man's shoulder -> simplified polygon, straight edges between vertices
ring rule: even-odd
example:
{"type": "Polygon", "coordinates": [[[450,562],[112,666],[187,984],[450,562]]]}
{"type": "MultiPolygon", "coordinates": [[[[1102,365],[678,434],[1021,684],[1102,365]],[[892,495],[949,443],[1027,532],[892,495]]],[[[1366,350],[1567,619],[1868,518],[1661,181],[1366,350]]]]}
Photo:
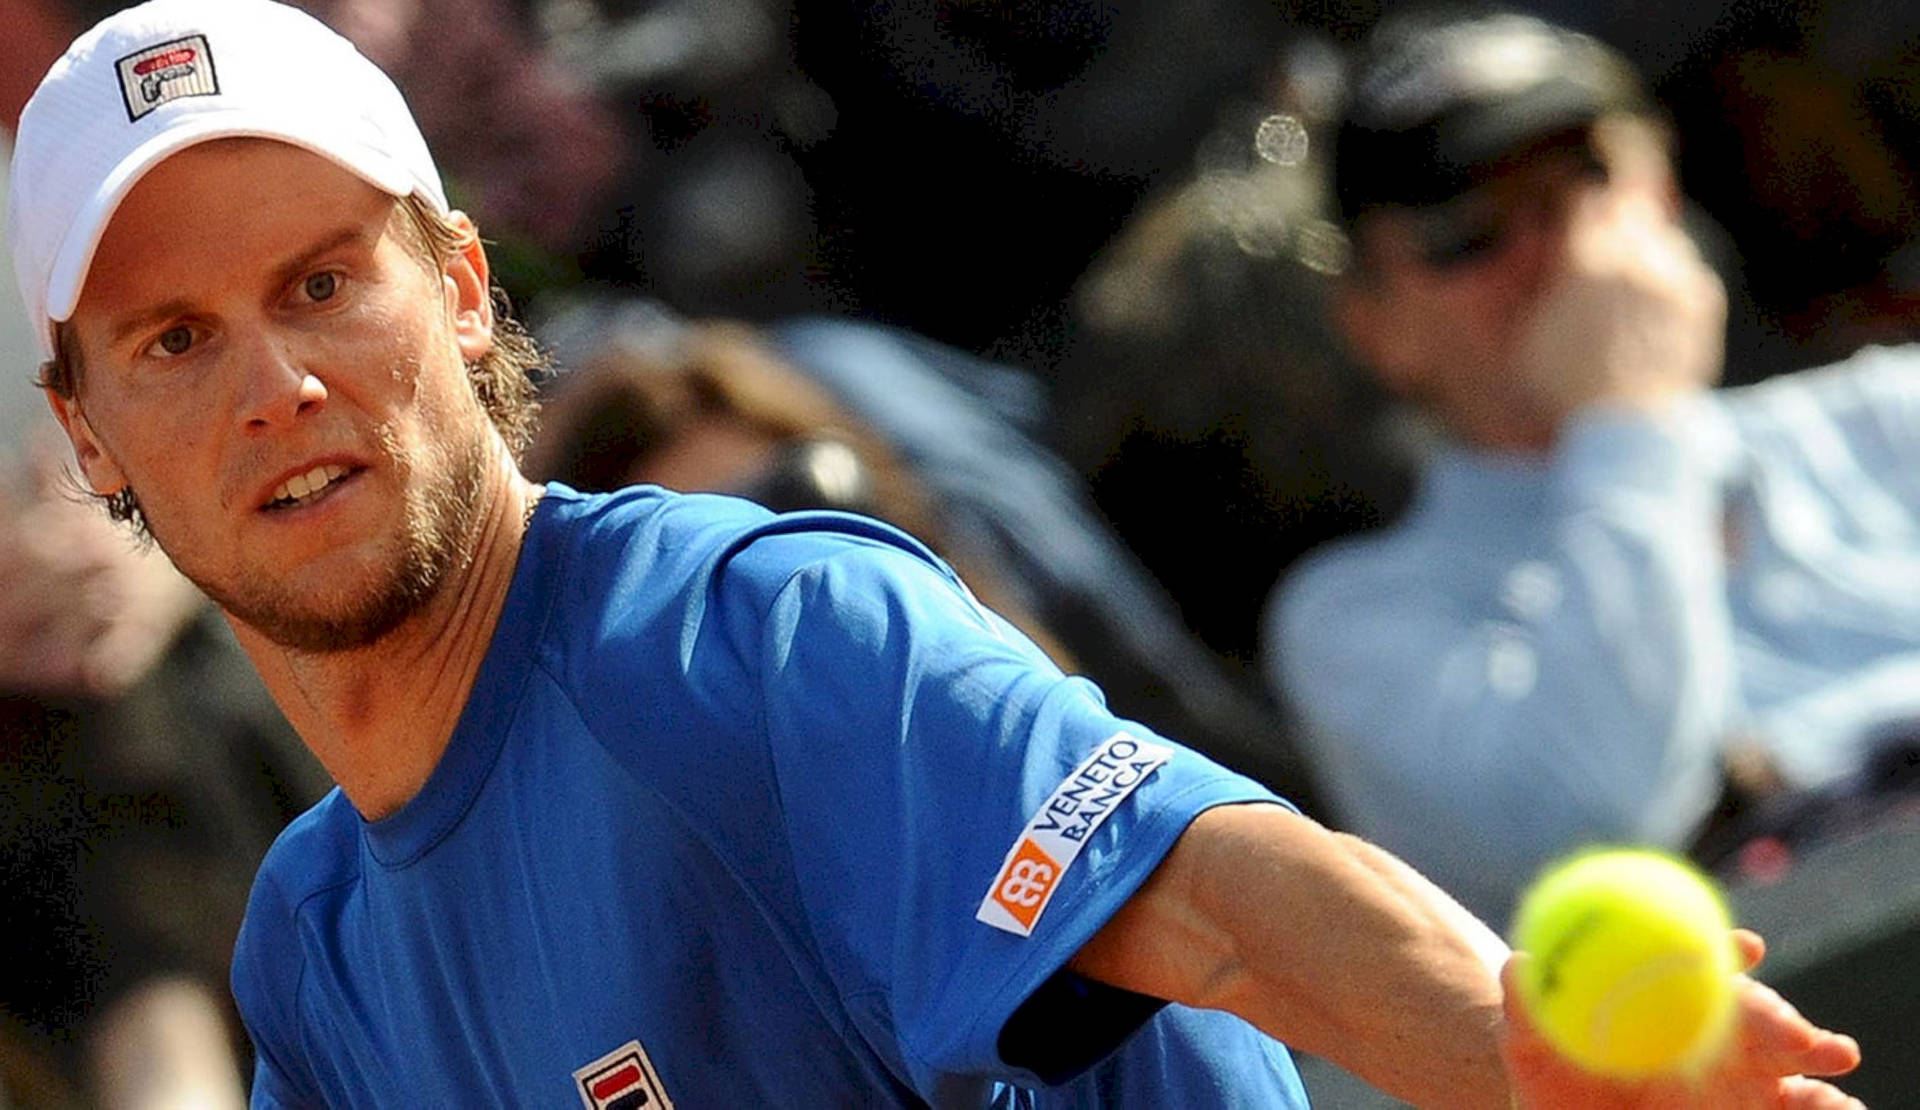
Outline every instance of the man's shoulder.
{"type": "Polygon", "coordinates": [[[772,517],[765,509],[744,500],[724,496],[676,493],[656,486],[637,485],[605,493],[582,493],[556,483],[550,484],[544,500],[555,509],[552,515],[567,537],[563,556],[569,566],[549,569],[580,573],[643,559],[650,563],[703,558],[772,517]]]}
{"type": "Polygon", "coordinates": [[[1813,460],[1829,457],[1835,443],[1844,444],[1860,467],[1881,479],[1901,482],[1920,458],[1920,344],[1895,347],[1866,347],[1841,362],[1785,374],[1749,385],[1719,391],[1715,394],[1745,450],[1763,466],[1772,460],[1797,469],[1814,465],[1813,460]]]}
{"type": "Polygon", "coordinates": [[[1416,531],[1403,523],[1386,528],[1342,537],[1315,547],[1291,565],[1275,589],[1272,604],[1276,610],[1315,607],[1377,590],[1381,585],[1420,575],[1429,564],[1417,555],[1424,545],[1416,531]]]}
{"type": "MultiPolygon", "coordinates": [[[[770,640],[791,638],[800,609],[811,619],[859,622],[859,613],[890,606],[888,599],[923,591],[940,576],[964,594],[942,562],[917,541],[879,521],[834,511],[776,514],[739,499],[641,488],[590,497],[565,490],[538,572],[553,600],[536,621],[536,664],[565,691],[643,690],[653,716],[741,705],[754,663],[770,640]],[[781,604],[795,582],[833,579],[831,605],[781,604]]],[[[599,715],[632,699],[577,698],[590,730],[606,724],[599,715]]]]}
{"type": "Polygon", "coordinates": [[[776,514],[753,502],[723,494],[681,493],[643,484],[604,494],[584,494],[559,486],[550,487],[549,497],[564,504],[561,514],[575,537],[572,554],[585,559],[587,567],[629,561],[635,558],[700,567],[723,561],[751,545],[770,545],[802,560],[818,554],[863,547],[896,548],[931,562],[939,562],[920,542],[881,521],[836,511],[805,511],[776,514]]]}
{"type": "Polygon", "coordinates": [[[1812,403],[1828,408],[1895,398],[1911,399],[1920,396],[1920,343],[1895,346],[1867,346],[1840,361],[1778,375],[1755,383],[1718,390],[1714,396],[1738,417],[1753,417],[1761,413],[1812,403]]]}
{"type": "Polygon", "coordinates": [[[561,574],[570,587],[562,595],[572,603],[596,605],[617,598],[617,612],[634,613],[636,598],[701,604],[716,590],[774,592],[809,565],[834,558],[903,555],[950,577],[944,563],[918,540],[881,521],[836,511],[803,511],[777,515],[752,502],[724,495],[677,493],[650,486],[637,486],[607,494],[585,495],[558,486],[552,494],[564,503],[560,514],[569,529],[563,563],[549,566],[545,572],[561,574]]]}
{"type": "Polygon", "coordinates": [[[248,918],[262,913],[292,918],[311,897],[352,884],[359,874],[360,818],[344,794],[337,787],[282,829],[257,870],[248,918]]]}
{"type": "Polygon", "coordinates": [[[235,947],[232,968],[232,990],[256,1036],[264,1034],[258,1023],[276,1020],[278,1002],[290,998],[292,985],[298,982],[306,966],[299,919],[314,908],[349,894],[360,872],[360,818],[337,787],[281,831],[258,870],[235,947]]]}

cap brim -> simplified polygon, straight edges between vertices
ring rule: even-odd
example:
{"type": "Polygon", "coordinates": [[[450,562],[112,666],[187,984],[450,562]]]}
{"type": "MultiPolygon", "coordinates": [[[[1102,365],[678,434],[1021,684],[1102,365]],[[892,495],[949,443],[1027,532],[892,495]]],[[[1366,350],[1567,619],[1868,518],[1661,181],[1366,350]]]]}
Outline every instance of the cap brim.
{"type": "Polygon", "coordinates": [[[1553,80],[1537,86],[1524,95],[1466,106],[1435,125],[1434,157],[1443,165],[1469,171],[1496,163],[1539,141],[1593,124],[1613,107],[1590,88],[1570,80],[1553,80]]]}

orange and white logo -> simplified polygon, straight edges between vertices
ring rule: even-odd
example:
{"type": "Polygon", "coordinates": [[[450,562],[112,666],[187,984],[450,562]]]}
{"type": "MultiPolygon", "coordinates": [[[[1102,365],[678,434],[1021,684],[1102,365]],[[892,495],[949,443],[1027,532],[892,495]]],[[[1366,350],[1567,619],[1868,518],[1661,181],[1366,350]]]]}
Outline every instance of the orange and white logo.
{"type": "Polygon", "coordinates": [[[1042,907],[1049,898],[1060,873],[1060,865],[1029,837],[1023,837],[997,879],[990,897],[1029,933],[1042,907]]]}
{"type": "Polygon", "coordinates": [[[1119,733],[1107,739],[1063,780],[1029,821],[1005,859],[975,916],[978,921],[1021,936],[1031,936],[1035,923],[1058,888],[1059,881],[1096,830],[1143,780],[1170,758],[1173,749],[1119,733]]]}

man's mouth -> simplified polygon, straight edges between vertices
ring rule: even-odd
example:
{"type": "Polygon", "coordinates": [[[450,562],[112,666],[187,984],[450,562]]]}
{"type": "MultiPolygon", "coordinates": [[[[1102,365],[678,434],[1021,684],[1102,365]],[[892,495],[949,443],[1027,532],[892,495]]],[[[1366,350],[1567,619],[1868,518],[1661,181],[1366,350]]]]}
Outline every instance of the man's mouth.
{"type": "Polygon", "coordinates": [[[348,467],[335,464],[324,464],[289,479],[274,490],[272,497],[265,507],[270,510],[286,509],[309,503],[351,472],[348,467]]]}

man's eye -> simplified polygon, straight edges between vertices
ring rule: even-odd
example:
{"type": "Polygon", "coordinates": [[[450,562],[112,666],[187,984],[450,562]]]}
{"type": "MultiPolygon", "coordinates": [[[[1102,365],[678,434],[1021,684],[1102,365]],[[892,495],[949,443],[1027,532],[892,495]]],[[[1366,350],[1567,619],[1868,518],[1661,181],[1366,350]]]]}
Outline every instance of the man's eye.
{"type": "Polygon", "coordinates": [[[336,293],[338,285],[337,275],[331,272],[320,272],[308,276],[304,282],[304,292],[309,300],[317,302],[328,300],[336,293]]]}
{"type": "Polygon", "coordinates": [[[167,355],[174,356],[183,354],[193,345],[194,337],[192,329],[184,325],[170,328],[160,334],[154,344],[154,348],[167,355]]]}

